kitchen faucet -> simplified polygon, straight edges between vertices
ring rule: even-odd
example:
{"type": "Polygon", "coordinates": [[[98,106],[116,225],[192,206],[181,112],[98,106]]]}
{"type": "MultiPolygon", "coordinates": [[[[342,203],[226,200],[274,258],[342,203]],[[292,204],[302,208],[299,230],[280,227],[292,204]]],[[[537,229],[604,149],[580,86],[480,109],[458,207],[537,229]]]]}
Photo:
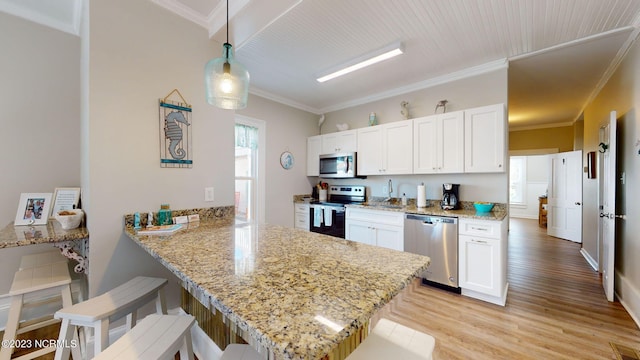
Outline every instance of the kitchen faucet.
{"type": "Polygon", "coordinates": [[[388,197],[384,200],[386,201],[390,201],[391,199],[391,195],[393,191],[392,181],[390,178],[388,181],[388,197]]]}

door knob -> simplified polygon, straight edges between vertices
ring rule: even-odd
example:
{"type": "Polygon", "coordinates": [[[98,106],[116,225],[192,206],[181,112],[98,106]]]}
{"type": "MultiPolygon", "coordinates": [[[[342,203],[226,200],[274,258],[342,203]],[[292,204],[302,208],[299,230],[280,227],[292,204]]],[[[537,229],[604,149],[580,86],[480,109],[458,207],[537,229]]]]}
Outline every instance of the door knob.
{"type": "Polygon", "coordinates": [[[599,215],[601,218],[606,217],[608,217],[608,215],[603,213],[600,213],[599,215]]]}
{"type": "Polygon", "coordinates": [[[581,203],[579,202],[575,202],[575,205],[581,205],[581,203]]]}

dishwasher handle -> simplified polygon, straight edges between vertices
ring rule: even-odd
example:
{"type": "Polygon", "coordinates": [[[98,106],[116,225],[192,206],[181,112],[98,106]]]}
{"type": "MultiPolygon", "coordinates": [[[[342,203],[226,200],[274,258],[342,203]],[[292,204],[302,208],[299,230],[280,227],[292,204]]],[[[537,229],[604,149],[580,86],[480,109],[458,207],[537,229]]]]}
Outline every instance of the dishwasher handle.
{"type": "Polygon", "coordinates": [[[451,217],[431,216],[427,215],[405,214],[405,220],[410,220],[421,221],[425,225],[433,225],[439,223],[457,224],[458,220],[459,219],[451,217]]]}

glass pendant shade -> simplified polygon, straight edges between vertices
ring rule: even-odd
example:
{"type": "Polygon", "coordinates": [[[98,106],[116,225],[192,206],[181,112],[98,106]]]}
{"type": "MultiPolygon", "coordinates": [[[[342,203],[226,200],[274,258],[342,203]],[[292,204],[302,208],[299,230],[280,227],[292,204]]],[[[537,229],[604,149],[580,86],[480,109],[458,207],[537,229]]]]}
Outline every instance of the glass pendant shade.
{"type": "Polygon", "coordinates": [[[222,57],[213,59],[208,62],[205,67],[205,75],[206,97],[208,103],[217,107],[225,109],[244,109],[247,105],[249,86],[249,73],[244,66],[234,59],[232,45],[228,43],[224,43],[222,57]]]}

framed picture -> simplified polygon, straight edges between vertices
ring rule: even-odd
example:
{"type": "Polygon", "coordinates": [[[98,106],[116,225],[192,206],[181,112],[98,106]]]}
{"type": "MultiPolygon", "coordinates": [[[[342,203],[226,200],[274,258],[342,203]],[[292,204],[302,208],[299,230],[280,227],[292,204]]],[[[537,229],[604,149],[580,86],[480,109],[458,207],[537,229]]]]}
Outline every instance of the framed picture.
{"type": "Polygon", "coordinates": [[[288,170],[292,168],[294,164],[294,158],[292,153],[288,151],[286,151],[281,154],[280,161],[281,166],[285,169],[288,170]]]}
{"type": "Polygon", "coordinates": [[[51,193],[22,193],[21,195],[14,225],[42,225],[47,223],[48,217],[50,212],[52,195],[51,193]]]}
{"type": "Polygon", "coordinates": [[[63,188],[56,188],[54,192],[52,209],[49,216],[55,216],[59,211],[66,210],[72,210],[78,208],[80,196],[80,187],[65,187],[63,188]]]}

